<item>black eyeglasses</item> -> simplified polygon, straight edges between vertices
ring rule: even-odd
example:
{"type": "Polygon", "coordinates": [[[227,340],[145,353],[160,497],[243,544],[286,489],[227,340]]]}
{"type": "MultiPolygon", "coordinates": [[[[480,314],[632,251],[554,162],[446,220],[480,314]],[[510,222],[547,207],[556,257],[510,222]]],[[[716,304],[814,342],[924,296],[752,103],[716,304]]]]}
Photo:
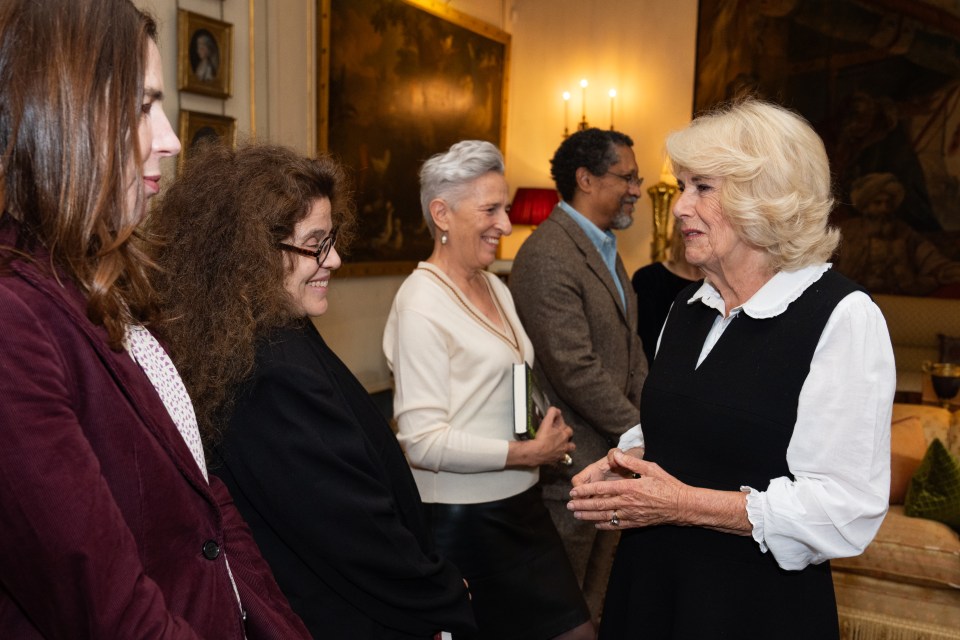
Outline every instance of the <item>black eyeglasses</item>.
{"type": "Polygon", "coordinates": [[[605,175],[609,175],[614,176],[623,180],[627,183],[628,186],[638,188],[642,185],[645,178],[639,177],[635,174],[620,174],[607,171],[605,175]]]}
{"type": "Polygon", "coordinates": [[[302,248],[292,245],[284,243],[278,243],[278,247],[282,250],[309,257],[315,258],[319,267],[325,260],[334,246],[337,236],[337,229],[335,226],[320,243],[316,250],[302,248]]]}

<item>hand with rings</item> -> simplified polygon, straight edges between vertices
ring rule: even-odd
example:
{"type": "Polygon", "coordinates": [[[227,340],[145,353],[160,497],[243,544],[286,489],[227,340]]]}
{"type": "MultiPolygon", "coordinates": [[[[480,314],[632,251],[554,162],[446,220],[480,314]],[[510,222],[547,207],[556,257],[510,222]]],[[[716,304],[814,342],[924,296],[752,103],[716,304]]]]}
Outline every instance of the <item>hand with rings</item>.
{"type": "Polygon", "coordinates": [[[686,524],[686,515],[683,511],[685,491],[688,487],[653,463],[641,460],[614,448],[608,455],[609,468],[617,475],[610,474],[606,476],[616,478],[576,484],[570,493],[571,499],[566,506],[578,520],[593,522],[598,529],[605,530],[625,529],[665,524],[686,524]]]}

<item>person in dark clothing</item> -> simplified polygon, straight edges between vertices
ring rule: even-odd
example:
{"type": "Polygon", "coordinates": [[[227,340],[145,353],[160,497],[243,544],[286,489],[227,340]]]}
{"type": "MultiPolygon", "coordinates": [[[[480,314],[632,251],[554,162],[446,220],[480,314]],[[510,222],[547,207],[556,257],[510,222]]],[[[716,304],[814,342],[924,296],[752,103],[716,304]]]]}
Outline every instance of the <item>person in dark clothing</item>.
{"type": "Polygon", "coordinates": [[[621,437],[618,447],[575,477],[570,508],[576,518],[597,523],[598,528],[623,530],[609,585],[600,638],[839,638],[839,626],[828,559],[859,554],[873,538],[887,511],[889,487],[889,426],[895,382],[893,352],[883,315],[867,294],[827,264],[840,233],[827,224],[832,203],[829,166],[823,143],[807,122],[786,108],[747,99],[701,117],[666,140],[681,195],[672,211],[684,242],[686,260],[704,271],[705,281],[687,286],[671,309],[641,399],[641,424],[621,437]]]}
{"type": "Polygon", "coordinates": [[[660,333],[669,310],[677,295],[690,284],[702,277],[699,269],[687,263],[684,256],[685,250],[679,226],[675,224],[671,236],[668,259],[661,262],[655,262],[640,268],[633,275],[631,282],[633,288],[637,295],[638,322],[637,329],[648,362],[653,362],[660,333]]]}
{"type": "Polygon", "coordinates": [[[436,553],[413,477],[393,432],[360,383],[324,341],[311,319],[326,313],[332,276],[342,263],[338,251],[348,244],[354,214],[345,170],[329,156],[308,159],[285,147],[245,144],[234,150],[223,144],[205,144],[192,156],[156,212],[153,229],[165,242],[156,259],[163,270],[157,282],[165,318],[162,329],[197,407],[198,418],[214,471],[225,482],[293,608],[317,639],[427,640],[447,631],[456,633],[475,629],[468,591],[457,568],[436,553]]]}

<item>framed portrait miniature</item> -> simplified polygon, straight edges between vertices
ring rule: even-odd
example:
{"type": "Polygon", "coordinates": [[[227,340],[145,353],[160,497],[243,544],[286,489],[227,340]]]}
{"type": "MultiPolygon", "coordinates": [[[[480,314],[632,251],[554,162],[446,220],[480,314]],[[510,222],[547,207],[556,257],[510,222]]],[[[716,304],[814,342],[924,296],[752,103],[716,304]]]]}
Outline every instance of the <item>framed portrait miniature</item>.
{"type": "Polygon", "coordinates": [[[191,152],[199,144],[212,140],[235,146],[237,131],[236,120],[231,117],[186,110],[181,110],[179,117],[179,136],[182,145],[182,149],[178,159],[178,171],[182,170],[191,152]]]}
{"type": "Polygon", "coordinates": [[[231,24],[185,10],[178,9],[178,89],[221,98],[231,97],[232,51],[233,28],[231,24]]]}

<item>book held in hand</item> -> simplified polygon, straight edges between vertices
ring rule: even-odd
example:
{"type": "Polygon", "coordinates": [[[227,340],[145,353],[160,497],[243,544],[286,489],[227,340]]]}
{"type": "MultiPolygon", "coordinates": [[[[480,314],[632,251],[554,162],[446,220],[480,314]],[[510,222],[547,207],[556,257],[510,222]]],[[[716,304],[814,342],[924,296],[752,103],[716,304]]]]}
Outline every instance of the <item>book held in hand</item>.
{"type": "Polygon", "coordinates": [[[514,428],[514,435],[516,439],[523,440],[534,438],[537,430],[550,405],[545,395],[538,384],[529,365],[523,363],[513,365],[514,428]]]}

